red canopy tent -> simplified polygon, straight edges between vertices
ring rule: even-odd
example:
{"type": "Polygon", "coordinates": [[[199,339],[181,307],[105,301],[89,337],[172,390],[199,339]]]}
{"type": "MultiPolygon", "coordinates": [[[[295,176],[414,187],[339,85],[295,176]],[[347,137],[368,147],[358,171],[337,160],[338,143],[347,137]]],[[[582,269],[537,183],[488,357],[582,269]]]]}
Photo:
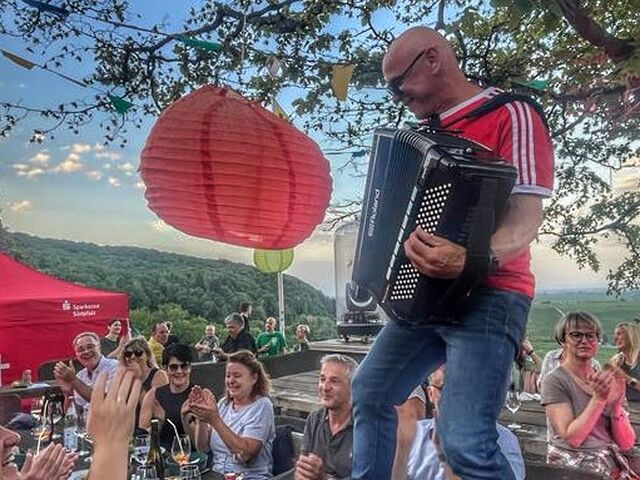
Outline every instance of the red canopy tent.
{"type": "Polygon", "coordinates": [[[38,366],[45,362],[73,356],[72,340],[79,332],[92,331],[101,336],[105,334],[108,321],[113,318],[123,319],[123,332],[127,328],[128,308],[127,294],[99,290],[64,281],[44,274],[22,264],[10,257],[0,254],[0,353],[3,364],[9,363],[9,368],[2,371],[2,381],[6,384],[21,377],[24,369],[31,369],[35,381],[38,366]]]}

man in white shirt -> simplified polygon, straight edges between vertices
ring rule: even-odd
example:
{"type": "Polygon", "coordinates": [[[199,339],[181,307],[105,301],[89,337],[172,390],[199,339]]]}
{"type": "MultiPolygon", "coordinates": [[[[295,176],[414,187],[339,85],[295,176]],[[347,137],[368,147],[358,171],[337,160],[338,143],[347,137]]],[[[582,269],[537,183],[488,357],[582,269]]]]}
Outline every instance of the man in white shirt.
{"type": "Polygon", "coordinates": [[[94,385],[100,372],[106,372],[108,385],[113,377],[118,364],[118,360],[105,358],[101,353],[99,336],[93,332],[82,332],[73,339],[73,347],[77,359],[84,368],[76,374],[75,370],[71,361],[67,364],[63,362],[57,362],[54,368],[54,376],[65,394],[73,392],[76,405],[84,409],[90,400],[94,385]]]}
{"type": "MultiPolygon", "coordinates": [[[[440,399],[440,392],[444,384],[444,367],[440,367],[429,378],[431,384],[427,388],[427,393],[434,408],[435,418],[430,419],[418,420],[416,424],[415,435],[408,456],[406,471],[406,479],[411,480],[450,480],[459,479],[450,470],[440,448],[436,432],[436,421],[440,399]]],[[[525,469],[524,462],[517,439],[513,433],[498,423],[497,427],[499,436],[497,442],[498,446],[508,461],[515,476],[516,480],[525,480],[525,469]]],[[[408,401],[414,401],[421,398],[412,394],[408,401]]],[[[403,453],[396,451],[396,459],[403,453]]],[[[398,470],[394,467],[394,473],[398,470]]]]}

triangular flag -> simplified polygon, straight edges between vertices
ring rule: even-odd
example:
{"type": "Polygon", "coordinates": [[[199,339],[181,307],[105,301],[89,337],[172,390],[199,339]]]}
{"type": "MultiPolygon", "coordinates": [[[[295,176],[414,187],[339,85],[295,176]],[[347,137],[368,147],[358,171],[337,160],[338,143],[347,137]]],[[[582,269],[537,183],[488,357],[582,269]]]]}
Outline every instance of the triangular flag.
{"type": "Polygon", "coordinates": [[[290,122],[290,120],[288,116],[276,100],[274,100],[273,103],[272,109],[275,114],[279,117],[288,122],[290,122]]]}
{"type": "Polygon", "coordinates": [[[548,82],[544,80],[533,80],[528,82],[512,81],[512,83],[529,88],[540,91],[544,90],[548,88],[548,82]]]}
{"type": "Polygon", "coordinates": [[[219,51],[222,47],[222,45],[218,43],[195,39],[187,37],[180,37],[178,40],[184,44],[193,47],[198,48],[209,51],[219,51]]]}
{"type": "Polygon", "coordinates": [[[116,111],[122,114],[126,113],[133,105],[133,104],[119,97],[111,95],[108,95],[108,97],[116,111]]]}
{"type": "Polygon", "coordinates": [[[352,158],[357,158],[365,156],[367,152],[365,151],[367,150],[360,150],[362,151],[357,151],[352,153],[352,158]]]}
{"type": "Polygon", "coordinates": [[[30,70],[37,65],[23,58],[4,50],[0,50],[3,55],[11,61],[20,66],[26,69],[30,70]]]}
{"type": "Polygon", "coordinates": [[[347,96],[348,85],[352,77],[355,67],[352,65],[333,65],[332,72],[331,87],[336,98],[342,101],[346,100],[347,96]]]}
{"type": "Polygon", "coordinates": [[[21,0],[25,3],[41,11],[48,12],[59,16],[64,19],[68,16],[70,12],[63,8],[55,6],[50,4],[35,0],[21,0]]]}

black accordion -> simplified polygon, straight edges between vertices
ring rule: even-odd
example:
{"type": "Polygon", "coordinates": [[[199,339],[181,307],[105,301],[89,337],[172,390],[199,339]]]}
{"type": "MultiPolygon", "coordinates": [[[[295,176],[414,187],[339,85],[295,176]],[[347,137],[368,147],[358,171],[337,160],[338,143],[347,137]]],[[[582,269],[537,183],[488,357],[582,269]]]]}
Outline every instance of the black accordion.
{"type": "Polygon", "coordinates": [[[466,296],[487,273],[490,238],[497,226],[517,176],[516,169],[497,158],[485,146],[445,132],[427,127],[412,127],[398,130],[382,128],[375,131],[355,254],[352,279],[355,284],[353,296],[363,298],[372,294],[391,319],[403,324],[444,323],[454,321],[466,296]],[[403,243],[417,226],[467,248],[467,258],[463,272],[457,279],[439,279],[420,274],[405,256],[403,243]]]}

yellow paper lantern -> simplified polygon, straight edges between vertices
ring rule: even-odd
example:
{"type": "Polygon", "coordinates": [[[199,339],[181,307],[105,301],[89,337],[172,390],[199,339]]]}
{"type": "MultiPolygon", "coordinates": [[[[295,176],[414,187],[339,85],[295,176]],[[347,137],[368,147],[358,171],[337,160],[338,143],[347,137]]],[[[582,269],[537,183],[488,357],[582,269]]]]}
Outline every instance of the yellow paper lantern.
{"type": "Polygon", "coordinates": [[[290,248],[291,249],[277,250],[268,250],[254,249],[254,264],[257,269],[263,273],[277,273],[282,272],[292,265],[294,257],[294,250],[290,248]]]}

